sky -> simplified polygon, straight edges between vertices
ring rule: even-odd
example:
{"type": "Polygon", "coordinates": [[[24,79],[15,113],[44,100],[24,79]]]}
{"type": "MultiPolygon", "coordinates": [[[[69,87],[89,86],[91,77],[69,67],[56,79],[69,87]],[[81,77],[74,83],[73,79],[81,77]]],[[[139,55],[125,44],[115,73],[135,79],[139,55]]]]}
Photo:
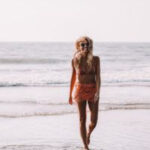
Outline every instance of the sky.
{"type": "Polygon", "coordinates": [[[87,36],[91,37],[94,41],[101,42],[150,42],[150,0],[0,0],[0,41],[63,41],[61,42],[75,41],[78,37],[83,36],[87,36]]]}

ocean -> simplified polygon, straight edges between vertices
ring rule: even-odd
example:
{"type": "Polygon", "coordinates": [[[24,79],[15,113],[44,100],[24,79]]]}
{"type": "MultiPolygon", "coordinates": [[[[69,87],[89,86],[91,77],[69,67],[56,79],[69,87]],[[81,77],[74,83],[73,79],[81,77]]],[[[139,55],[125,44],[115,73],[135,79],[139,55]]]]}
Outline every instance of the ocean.
{"type": "MultiPolygon", "coordinates": [[[[71,75],[71,60],[75,50],[74,43],[66,43],[30,42],[5,42],[0,44],[0,117],[20,117],[54,115],[62,115],[70,113],[76,113],[77,109],[68,105],[69,90],[71,75]]],[[[150,43],[95,43],[94,45],[93,54],[99,56],[101,61],[101,77],[102,83],[100,97],[100,110],[119,109],[150,109],[150,94],[149,90],[150,86],[150,43]]]]}
{"type": "MultiPolygon", "coordinates": [[[[79,123],[78,110],[76,104],[70,105],[68,104],[70,83],[72,70],[71,65],[71,60],[75,50],[74,43],[63,43],[57,42],[53,43],[43,42],[4,42],[0,44],[0,150],[78,150],[83,148],[83,146],[79,131],[79,123]]],[[[94,47],[93,54],[100,57],[101,73],[101,85],[98,123],[91,137],[90,150],[108,150],[112,149],[119,150],[131,150],[135,149],[140,150],[149,150],[150,129],[149,125],[150,121],[149,117],[150,113],[150,43],[94,43],[94,47]]],[[[89,110],[87,106],[87,121],[89,121],[89,110]]]]}

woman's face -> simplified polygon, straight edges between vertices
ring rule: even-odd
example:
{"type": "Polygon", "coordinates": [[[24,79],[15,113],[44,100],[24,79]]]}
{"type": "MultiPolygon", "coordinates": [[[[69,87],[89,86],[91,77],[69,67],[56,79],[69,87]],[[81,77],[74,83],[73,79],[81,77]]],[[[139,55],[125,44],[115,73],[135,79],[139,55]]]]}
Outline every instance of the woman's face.
{"type": "Polygon", "coordinates": [[[79,50],[85,53],[88,53],[89,51],[89,44],[87,40],[84,40],[80,42],[79,45],[79,50]]]}

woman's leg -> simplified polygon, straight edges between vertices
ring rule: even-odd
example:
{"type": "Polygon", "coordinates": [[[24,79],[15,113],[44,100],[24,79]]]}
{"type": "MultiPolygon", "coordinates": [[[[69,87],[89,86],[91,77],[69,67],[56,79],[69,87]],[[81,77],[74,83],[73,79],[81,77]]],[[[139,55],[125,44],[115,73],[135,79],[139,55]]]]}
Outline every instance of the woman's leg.
{"type": "Polygon", "coordinates": [[[96,126],[98,118],[98,114],[99,104],[99,100],[95,103],[88,101],[88,104],[91,115],[90,118],[90,123],[87,135],[87,144],[91,143],[90,142],[90,136],[92,132],[96,126]]]}
{"type": "Polygon", "coordinates": [[[79,101],[81,102],[77,102],[78,106],[79,113],[80,127],[80,132],[82,139],[83,142],[86,149],[87,148],[88,150],[88,146],[86,142],[87,140],[86,141],[87,137],[86,133],[87,135],[86,126],[86,101],[79,101]]]}

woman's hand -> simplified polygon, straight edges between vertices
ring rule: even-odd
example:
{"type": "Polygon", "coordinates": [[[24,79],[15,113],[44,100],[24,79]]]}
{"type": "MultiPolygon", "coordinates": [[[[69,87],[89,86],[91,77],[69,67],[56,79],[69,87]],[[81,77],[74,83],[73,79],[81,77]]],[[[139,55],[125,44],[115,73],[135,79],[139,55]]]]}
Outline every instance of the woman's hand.
{"type": "Polygon", "coordinates": [[[94,103],[96,103],[99,99],[99,94],[100,93],[96,92],[94,98],[94,103]]]}
{"type": "Polygon", "coordinates": [[[72,97],[69,97],[69,104],[72,105],[73,104],[72,97]]]}

